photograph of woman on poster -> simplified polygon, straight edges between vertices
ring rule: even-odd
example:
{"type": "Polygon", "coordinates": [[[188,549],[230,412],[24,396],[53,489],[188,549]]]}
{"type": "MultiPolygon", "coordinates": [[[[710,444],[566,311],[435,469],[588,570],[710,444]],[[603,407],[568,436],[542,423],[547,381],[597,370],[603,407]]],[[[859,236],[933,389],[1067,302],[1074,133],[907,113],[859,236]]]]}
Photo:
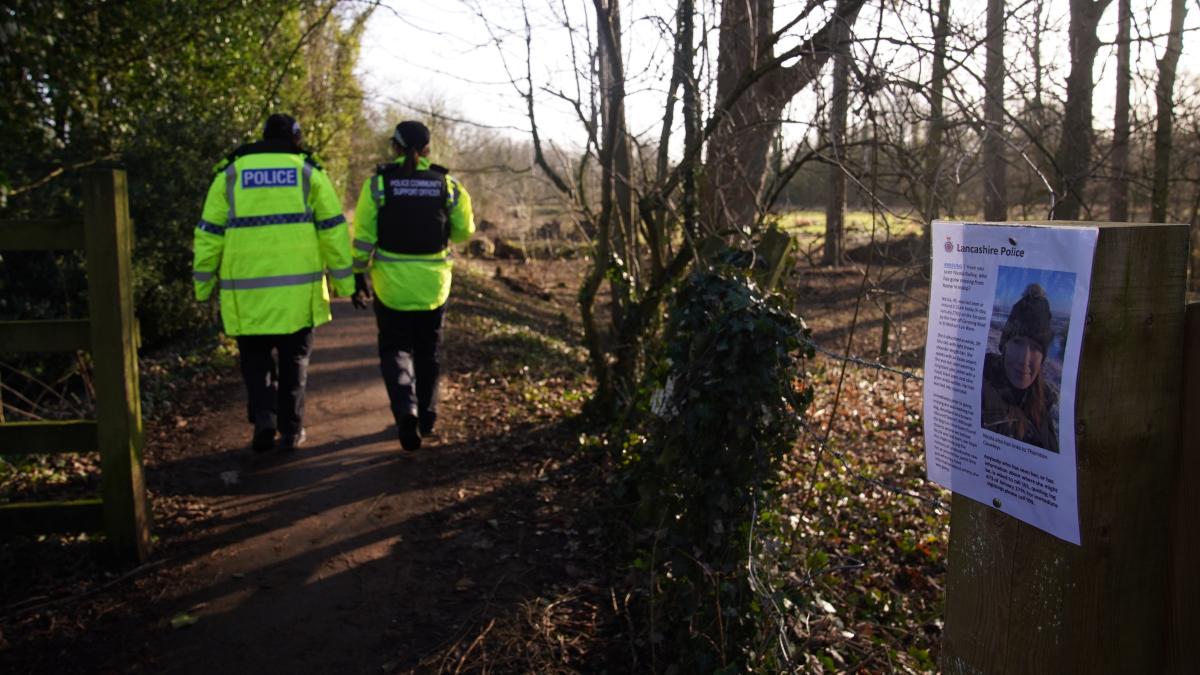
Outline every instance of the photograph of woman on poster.
{"type": "MultiPolygon", "coordinates": [[[[1039,273],[1047,277],[1044,281],[1057,292],[1073,286],[1073,274],[1001,267],[988,351],[985,356],[981,390],[981,426],[985,429],[1052,452],[1059,452],[1058,427],[1058,404],[1062,362],[1062,347],[1069,316],[1054,316],[1045,286],[1029,278],[1039,273]],[[1016,284],[1024,287],[1015,303],[1006,296],[1016,284]]],[[[1056,298],[1069,307],[1069,289],[1066,298],[1055,292],[1056,298]]]]}

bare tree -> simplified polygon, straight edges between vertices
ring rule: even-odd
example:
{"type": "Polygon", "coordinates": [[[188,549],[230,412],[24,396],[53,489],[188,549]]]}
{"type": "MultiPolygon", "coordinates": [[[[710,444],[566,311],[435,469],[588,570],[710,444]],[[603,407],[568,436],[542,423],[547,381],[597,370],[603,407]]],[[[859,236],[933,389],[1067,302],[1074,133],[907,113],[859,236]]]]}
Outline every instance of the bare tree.
{"type": "Polygon", "coordinates": [[[1165,52],[1158,63],[1159,76],[1155,91],[1157,108],[1154,141],[1154,160],[1151,222],[1166,222],[1168,215],[1168,207],[1170,171],[1170,159],[1173,130],[1173,95],[1176,71],[1182,48],[1183,27],[1186,11],[1186,0],[1172,0],[1171,23],[1165,52]]]}
{"type": "Polygon", "coordinates": [[[1118,18],[1116,84],[1111,162],[1112,173],[1109,199],[1109,219],[1114,222],[1126,222],[1129,217],[1129,194],[1130,116],[1131,65],[1130,45],[1131,0],[1118,0],[1118,18]]]}
{"type": "Polygon", "coordinates": [[[930,236],[930,223],[940,215],[939,190],[942,174],[942,146],[946,125],[944,109],[945,89],[947,82],[946,54],[949,29],[950,0],[939,0],[933,31],[934,41],[932,60],[932,74],[929,93],[930,107],[924,161],[924,184],[926,192],[922,206],[924,242],[923,250],[927,249],[930,236]]]}
{"type": "Polygon", "coordinates": [[[636,234],[633,230],[633,202],[629,136],[626,125],[625,104],[625,77],[621,46],[622,38],[619,0],[594,0],[597,22],[602,142],[600,153],[602,176],[600,219],[605,222],[612,238],[612,254],[607,264],[615,269],[618,282],[614,284],[612,308],[614,326],[622,323],[636,278],[639,260],[635,249],[636,234]]]}
{"type": "MultiPolygon", "coordinates": [[[[784,108],[791,99],[814,80],[825,63],[834,53],[838,36],[844,26],[853,24],[865,0],[839,0],[826,24],[801,45],[777,54],[773,51],[780,34],[772,32],[774,21],[774,2],[770,0],[746,0],[722,2],[717,67],[717,109],[714,114],[716,124],[708,143],[708,152],[701,195],[702,221],[710,231],[728,237],[748,237],[754,225],[762,215],[769,149],[784,108]],[[798,56],[797,62],[785,67],[783,63],[798,56]]],[[[803,14],[787,24],[793,25],[822,3],[815,2],[807,5],[803,14]]]]}
{"type": "Polygon", "coordinates": [[[844,251],[844,238],[847,184],[846,178],[845,144],[849,91],[850,59],[849,46],[850,32],[846,24],[838,24],[834,39],[836,46],[832,79],[832,99],[830,108],[828,166],[829,176],[823,264],[836,267],[840,265],[844,251]]]}
{"type": "MultiPolygon", "coordinates": [[[[795,47],[773,55],[773,45],[820,4],[816,3],[778,32],[773,32],[772,3],[756,0],[753,9],[735,1],[722,6],[716,99],[710,119],[701,127],[692,41],[694,17],[688,2],[677,11],[676,39],[685,42],[676,48],[672,80],[683,86],[684,140],[683,154],[670,171],[637,188],[639,229],[630,225],[619,238],[615,231],[620,227],[618,186],[629,187],[638,178],[618,165],[618,130],[616,117],[607,125],[598,158],[604,178],[593,266],[581,290],[580,301],[592,362],[599,384],[597,399],[611,404],[626,401],[638,376],[644,343],[659,321],[663,298],[700,250],[693,246],[697,237],[715,233],[743,241],[750,239],[761,215],[769,147],[783,109],[794,95],[814,80],[833,52],[836,29],[852,22],[864,0],[841,0],[822,28],[795,47]],[[603,281],[608,280],[615,299],[627,292],[621,285],[629,284],[627,303],[613,319],[607,344],[591,310],[603,281]],[[673,251],[666,250],[673,236],[659,226],[679,221],[667,215],[682,210],[683,243],[673,251]],[[649,258],[650,274],[632,274],[649,258]],[[609,204],[603,194],[611,192],[613,202],[609,204]],[[701,148],[708,149],[702,165],[701,148]]],[[[594,0],[601,43],[618,44],[614,37],[619,29],[613,4],[594,0]]],[[[619,53],[614,48],[607,69],[620,66],[619,53]]],[[[623,95],[623,89],[600,88],[602,96],[623,95]]],[[[662,129],[660,153],[669,143],[668,128],[662,129]]]]}
{"type": "Polygon", "coordinates": [[[1064,109],[1062,132],[1055,161],[1059,173],[1058,200],[1051,212],[1052,219],[1079,220],[1084,204],[1084,191],[1092,170],[1092,148],[1094,137],[1092,109],[1094,87],[1093,67],[1100,44],[1096,31],[1100,19],[1111,0],[1070,0],[1070,16],[1069,35],[1071,70],[1067,80],[1067,97],[1064,109]]]}
{"type": "Polygon", "coordinates": [[[1005,147],[1005,120],[1004,97],[1005,67],[1004,47],[1005,29],[1005,0],[988,0],[986,28],[986,59],[984,81],[985,94],[983,143],[983,207],[984,219],[992,221],[1003,221],[1007,219],[1008,205],[1005,147]]]}

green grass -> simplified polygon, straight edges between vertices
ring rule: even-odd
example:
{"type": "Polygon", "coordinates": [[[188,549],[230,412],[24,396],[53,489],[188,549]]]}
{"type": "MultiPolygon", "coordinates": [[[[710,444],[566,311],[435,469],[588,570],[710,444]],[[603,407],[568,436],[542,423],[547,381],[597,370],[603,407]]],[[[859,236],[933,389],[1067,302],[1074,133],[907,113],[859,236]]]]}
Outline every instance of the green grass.
{"type": "MultiPolygon", "coordinates": [[[[783,229],[800,238],[820,237],[824,235],[826,219],[824,211],[809,210],[779,212],[772,217],[783,229]]],[[[921,234],[922,225],[919,221],[879,213],[874,224],[876,236],[881,237],[889,234],[893,237],[921,234]]],[[[872,230],[872,213],[867,211],[847,211],[845,217],[847,238],[870,237],[872,230]]]]}

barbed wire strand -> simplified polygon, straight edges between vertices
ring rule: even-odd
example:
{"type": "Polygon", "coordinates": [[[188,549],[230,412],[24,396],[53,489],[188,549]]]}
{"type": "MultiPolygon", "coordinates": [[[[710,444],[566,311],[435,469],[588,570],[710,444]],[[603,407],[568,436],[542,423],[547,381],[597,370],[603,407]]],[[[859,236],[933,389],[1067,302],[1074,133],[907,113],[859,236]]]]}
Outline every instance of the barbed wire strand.
{"type": "MultiPolygon", "coordinates": [[[[868,483],[898,495],[914,498],[927,503],[937,508],[947,508],[946,504],[942,500],[924,496],[908,489],[892,485],[853,469],[846,454],[830,447],[829,441],[832,435],[831,431],[820,439],[816,447],[818,463],[823,452],[827,452],[836,457],[845,469],[858,481],[868,483]]],[[[829,349],[808,338],[801,340],[816,352],[840,362],[894,374],[903,378],[902,384],[910,380],[923,381],[923,376],[911,371],[895,368],[882,363],[850,355],[842,354],[829,349]]],[[[832,412],[827,430],[832,430],[833,416],[832,412]]],[[[807,431],[815,431],[807,422],[804,426],[807,431]]],[[[907,399],[905,402],[907,411],[907,399]]]]}
{"type": "Polygon", "coordinates": [[[810,339],[802,338],[802,343],[825,356],[832,358],[838,361],[887,372],[901,376],[906,380],[912,380],[923,381],[923,376],[912,372],[892,367],[882,363],[871,361],[858,357],[841,354],[824,347],[810,339]]]}

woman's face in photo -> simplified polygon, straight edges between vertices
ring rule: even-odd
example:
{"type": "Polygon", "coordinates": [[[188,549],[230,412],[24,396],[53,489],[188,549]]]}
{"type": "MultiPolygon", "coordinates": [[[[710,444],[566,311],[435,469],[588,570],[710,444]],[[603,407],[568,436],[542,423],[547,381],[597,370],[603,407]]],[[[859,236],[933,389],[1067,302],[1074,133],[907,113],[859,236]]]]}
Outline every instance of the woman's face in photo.
{"type": "Polygon", "coordinates": [[[1003,354],[1005,371],[1010,384],[1015,388],[1021,390],[1027,389],[1034,381],[1040,372],[1044,356],[1037,343],[1026,337],[1014,337],[1007,342],[1003,354]]]}

